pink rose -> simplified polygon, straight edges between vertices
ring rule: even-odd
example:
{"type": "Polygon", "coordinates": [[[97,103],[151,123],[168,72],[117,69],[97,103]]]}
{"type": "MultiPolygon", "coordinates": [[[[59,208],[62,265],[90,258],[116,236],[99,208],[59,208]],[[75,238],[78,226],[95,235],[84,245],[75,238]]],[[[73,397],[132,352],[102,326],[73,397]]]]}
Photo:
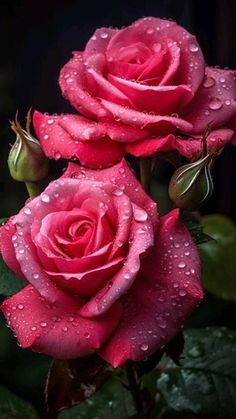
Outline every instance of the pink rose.
{"type": "Polygon", "coordinates": [[[236,114],[236,72],[206,67],[203,55],[196,38],[174,22],[149,17],[141,19],[124,29],[114,29],[106,28],[98,29],[90,39],[84,51],[74,52],[73,57],[61,70],[59,82],[64,95],[81,115],[48,116],[35,111],[34,118],[34,125],[36,133],[47,156],[51,158],[78,158],[83,165],[94,168],[104,167],[116,163],[127,153],[137,156],[147,156],[159,151],[178,150],[181,154],[189,159],[197,158],[201,152],[201,136],[210,122],[213,130],[208,139],[209,148],[219,149],[229,142],[233,134],[229,122],[236,114]]]}
{"type": "Polygon", "coordinates": [[[34,350],[46,353],[57,358],[67,359],[81,357],[96,351],[115,367],[122,365],[127,359],[140,360],[151,354],[175,336],[186,318],[202,298],[199,255],[189,233],[179,218],[178,209],[159,219],[156,210],[156,205],[145,193],[124,160],[114,167],[100,171],[86,169],[71,163],[65,174],[59,179],[51,183],[41,195],[26,203],[25,207],[1,228],[1,252],[7,265],[25,280],[27,284],[24,289],[4,301],[1,307],[22,348],[30,347],[34,350]]]}

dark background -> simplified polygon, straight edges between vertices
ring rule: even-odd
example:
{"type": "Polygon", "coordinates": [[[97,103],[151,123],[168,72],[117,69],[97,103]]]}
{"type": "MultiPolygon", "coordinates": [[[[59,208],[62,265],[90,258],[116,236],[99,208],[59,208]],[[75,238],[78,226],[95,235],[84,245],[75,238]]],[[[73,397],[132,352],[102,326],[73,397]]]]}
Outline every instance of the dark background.
{"type": "MultiPolygon", "coordinates": [[[[62,98],[57,82],[59,70],[71,56],[71,51],[83,49],[87,41],[97,27],[106,26],[120,27],[128,25],[137,18],[149,15],[170,18],[175,20],[196,35],[209,65],[236,68],[236,2],[231,0],[122,0],[109,2],[85,0],[50,0],[46,1],[20,0],[2,0],[0,6],[0,17],[1,21],[0,36],[1,41],[0,88],[1,135],[0,156],[0,216],[6,216],[17,211],[26,197],[24,186],[11,180],[8,173],[6,161],[10,143],[14,142],[14,134],[10,131],[8,120],[13,118],[17,108],[22,120],[30,107],[51,113],[73,111],[68,102],[62,98]]],[[[215,192],[210,202],[203,209],[203,213],[220,212],[236,219],[236,202],[234,198],[236,190],[236,148],[228,145],[221,158],[215,165],[214,172],[215,192]]]]}
{"type": "MultiPolygon", "coordinates": [[[[59,70],[70,57],[73,50],[83,49],[87,41],[97,27],[106,26],[120,27],[128,25],[137,18],[149,15],[172,18],[196,35],[209,65],[236,68],[236,0],[122,0],[109,2],[84,0],[50,0],[46,1],[20,0],[0,0],[0,38],[1,42],[0,65],[0,111],[1,115],[0,166],[0,217],[7,216],[18,211],[27,197],[24,185],[13,181],[8,174],[7,159],[9,144],[14,142],[14,135],[9,128],[8,120],[13,118],[18,108],[22,120],[30,107],[51,113],[73,111],[69,104],[62,98],[57,82],[59,70]]],[[[18,348],[11,332],[6,328],[3,320],[0,324],[0,380],[3,385],[30,401],[42,411],[43,401],[43,389],[50,360],[46,356],[34,354],[30,351],[22,350],[18,348]]],[[[236,147],[227,146],[214,168],[215,192],[209,203],[203,208],[203,213],[219,212],[228,215],[236,220],[236,147]]],[[[200,307],[189,321],[190,326],[223,325],[235,328],[233,304],[218,300],[208,295],[200,307]]]]}

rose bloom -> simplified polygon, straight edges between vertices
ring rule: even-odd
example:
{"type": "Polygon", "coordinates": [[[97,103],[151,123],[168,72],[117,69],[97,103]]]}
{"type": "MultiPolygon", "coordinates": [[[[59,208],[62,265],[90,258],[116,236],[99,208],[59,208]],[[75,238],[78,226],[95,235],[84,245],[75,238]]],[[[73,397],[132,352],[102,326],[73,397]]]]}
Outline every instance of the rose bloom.
{"type": "Polygon", "coordinates": [[[149,17],[141,19],[124,29],[101,28],[97,30],[87,43],[84,51],[77,51],[61,71],[59,82],[63,94],[80,114],[53,116],[35,112],[34,117],[34,127],[45,153],[51,158],[78,158],[82,164],[91,168],[107,167],[119,161],[127,153],[136,156],[148,156],[155,153],[176,150],[189,159],[196,159],[202,151],[201,137],[209,123],[213,129],[208,139],[208,149],[219,149],[232,139],[233,118],[236,114],[236,72],[206,66],[203,55],[196,38],[174,22],[149,17]]]}
{"type": "Polygon", "coordinates": [[[63,176],[50,184],[41,195],[27,202],[25,207],[1,228],[1,253],[7,265],[26,281],[26,286],[16,294],[5,300],[1,307],[21,346],[45,353],[57,358],[66,359],[82,357],[95,351],[116,368],[128,360],[141,360],[163,346],[178,333],[185,319],[203,297],[200,279],[200,266],[198,253],[189,233],[180,219],[177,208],[160,219],[157,214],[156,205],[146,194],[124,160],[114,167],[98,171],[87,169],[71,163],[63,176]]]}

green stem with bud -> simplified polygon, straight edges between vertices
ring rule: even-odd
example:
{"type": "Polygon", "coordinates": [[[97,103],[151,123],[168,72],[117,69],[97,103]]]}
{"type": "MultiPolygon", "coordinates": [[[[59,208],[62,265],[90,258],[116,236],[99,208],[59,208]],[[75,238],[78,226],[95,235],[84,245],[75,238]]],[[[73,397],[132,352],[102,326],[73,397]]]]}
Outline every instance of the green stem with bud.
{"type": "Polygon", "coordinates": [[[27,189],[29,196],[29,197],[33,198],[37,196],[41,193],[41,189],[40,184],[39,182],[25,182],[25,185],[27,189]]]}
{"type": "Polygon", "coordinates": [[[142,398],[140,390],[140,387],[137,378],[136,373],[131,362],[129,361],[128,361],[125,366],[127,378],[129,383],[129,388],[138,414],[139,413],[143,413],[143,405],[142,398]]]}
{"type": "Polygon", "coordinates": [[[140,177],[140,181],[146,193],[149,194],[150,192],[151,181],[152,163],[151,159],[148,157],[142,157],[139,159],[140,177]]]}

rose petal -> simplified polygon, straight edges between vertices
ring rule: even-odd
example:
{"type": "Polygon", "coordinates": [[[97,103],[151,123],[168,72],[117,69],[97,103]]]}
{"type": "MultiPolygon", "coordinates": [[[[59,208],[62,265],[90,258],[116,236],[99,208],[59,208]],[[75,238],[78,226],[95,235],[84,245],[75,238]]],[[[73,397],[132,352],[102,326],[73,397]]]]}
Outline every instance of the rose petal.
{"type": "Polygon", "coordinates": [[[162,218],[159,232],[154,250],[147,259],[142,271],[129,293],[123,297],[122,303],[124,309],[121,321],[115,333],[99,352],[101,356],[115,367],[119,367],[129,359],[136,361],[142,360],[145,356],[149,356],[168,342],[177,334],[185,319],[199,303],[203,297],[200,279],[200,263],[198,253],[189,233],[179,218],[177,209],[162,218]]]}
{"type": "Polygon", "coordinates": [[[214,128],[220,127],[229,121],[236,113],[236,72],[207,67],[206,70],[206,76],[201,86],[195,96],[192,102],[188,107],[183,117],[189,122],[194,126],[190,133],[202,133],[206,128],[209,123],[214,128]]]}
{"type": "MultiPolygon", "coordinates": [[[[202,136],[195,136],[199,138],[185,139],[176,138],[176,140],[174,148],[178,150],[180,154],[184,156],[190,160],[199,158],[202,154],[203,148],[202,140],[202,136]]],[[[217,151],[224,147],[231,139],[233,135],[233,131],[225,128],[226,129],[217,129],[212,131],[209,135],[207,139],[208,151],[217,151]]]]}
{"type": "Polygon", "coordinates": [[[169,132],[170,133],[175,132],[178,130],[185,132],[191,131],[192,127],[192,124],[178,117],[172,116],[167,116],[155,115],[142,112],[127,108],[111,102],[101,99],[101,101],[105,108],[109,110],[113,115],[114,119],[123,123],[124,124],[133,126],[139,128],[144,129],[142,128],[148,129],[154,133],[158,131],[158,135],[169,132]]]}
{"type": "Polygon", "coordinates": [[[60,73],[59,82],[63,95],[65,96],[78,111],[91,118],[96,118],[97,114],[101,117],[108,116],[109,113],[104,109],[100,102],[89,93],[88,86],[88,82],[86,72],[86,68],[83,61],[83,56],[80,52],[75,52],[73,57],[62,69],[60,73]]]}
{"type": "Polygon", "coordinates": [[[128,196],[130,197],[130,200],[138,206],[146,210],[153,224],[154,231],[156,230],[158,221],[156,204],[152,200],[144,191],[141,185],[129,167],[124,158],[121,162],[109,168],[97,171],[84,168],[73,163],[69,163],[66,171],[63,176],[67,178],[74,177],[78,179],[89,179],[97,181],[101,181],[114,184],[120,189],[128,196]]]}
{"type": "Polygon", "coordinates": [[[130,241],[129,250],[124,265],[111,279],[110,283],[98,292],[94,298],[93,298],[81,308],[81,315],[87,317],[91,317],[99,315],[102,313],[107,311],[112,305],[116,301],[130,289],[135,279],[140,268],[140,258],[142,254],[146,253],[153,245],[154,236],[151,222],[149,221],[147,213],[141,208],[137,207],[139,212],[144,214],[143,219],[142,217],[137,221],[134,220],[131,226],[129,240],[130,241]]]}
{"type": "Polygon", "coordinates": [[[148,46],[154,50],[154,45],[160,43],[165,45],[170,49],[174,43],[181,49],[181,57],[178,74],[175,76],[176,84],[187,84],[194,93],[197,90],[201,83],[204,76],[204,70],[205,66],[203,54],[195,37],[188,32],[182,27],[173,22],[162,19],[150,17],[145,17],[133,23],[133,24],[126,28],[117,32],[112,38],[107,47],[107,55],[111,54],[113,49],[119,43],[132,45],[134,43],[141,42],[148,46]],[[194,62],[194,66],[189,66],[190,62],[194,62]]]}
{"type": "MultiPolygon", "coordinates": [[[[52,117],[34,111],[34,128],[37,136],[46,155],[50,158],[58,159],[62,157],[66,159],[70,159],[74,157],[78,158],[83,165],[87,165],[90,167],[98,168],[114,164],[120,160],[124,156],[125,152],[122,145],[106,138],[92,141],[84,141],[86,135],[91,136],[103,135],[103,128],[98,126],[98,131],[90,124],[84,131],[82,141],[73,138],[59,123],[60,119],[63,119],[64,116],[60,117],[52,117]]],[[[72,125],[71,129],[73,134],[76,128],[72,125]]],[[[72,118],[74,120],[81,117],[72,118]]],[[[81,128],[79,123],[79,130],[81,128]]]]}
{"type": "Polygon", "coordinates": [[[142,111],[153,112],[157,114],[163,115],[170,114],[177,112],[188,103],[189,103],[193,96],[192,92],[190,88],[184,85],[174,86],[158,86],[148,85],[127,80],[111,75],[107,76],[111,82],[131,99],[132,103],[135,104],[138,109],[142,111]]]}
{"type": "Polygon", "coordinates": [[[116,303],[106,314],[95,319],[84,319],[79,314],[79,310],[80,306],[75,299],[70,298],[67,305],[61,304],[51,304],[42,298],[33,287],[28,286],[13,296],[5,300],[1,307],[2,310],[7,319],[8,323],[16,335],[20,344],[24,348],[30,347],[35,351],[42,352],[59,359],[68,359],[81,357],[93,352],[103,344],[115,330],[119,321],[122,309],[120,304],[116,303]]]}
{"type": "Polygon", "coordinates": [[[18,261],[17,261],[14,249],[14,242],[15,242],[17,238],[15,226],[13,225],[14,217],[11,217],[7,222],[7,223],[1,226],[0,229],[0,251],[4,261],[18,276],[24,279],[25,278],[23,273],[22,272],[21,267],[18,261]]]}
{"type": "MultiPolygon", "coordinates": [[[[158,152],[167,152],[171,151],[176,150],[182,155],[191,160],[196,159],[202,154],[203,148],[202,138],[203,134],[200,136],[193,136],[193,138],[186,139],[179,136],[175,137],[175,136],[171,134],[165,137],[152,138],[148,138],[142,141],[138,141],[134,143],[127,144],[125,148],[128,153],[137,157],[142,156],[150,156],[158,152]]],[[[210,151],[216,151],[222,148],[232,139],[233,131],[227,128],[223,129],[213,130],[209,135],[207,139],[208,149],[210,151]]]]}

